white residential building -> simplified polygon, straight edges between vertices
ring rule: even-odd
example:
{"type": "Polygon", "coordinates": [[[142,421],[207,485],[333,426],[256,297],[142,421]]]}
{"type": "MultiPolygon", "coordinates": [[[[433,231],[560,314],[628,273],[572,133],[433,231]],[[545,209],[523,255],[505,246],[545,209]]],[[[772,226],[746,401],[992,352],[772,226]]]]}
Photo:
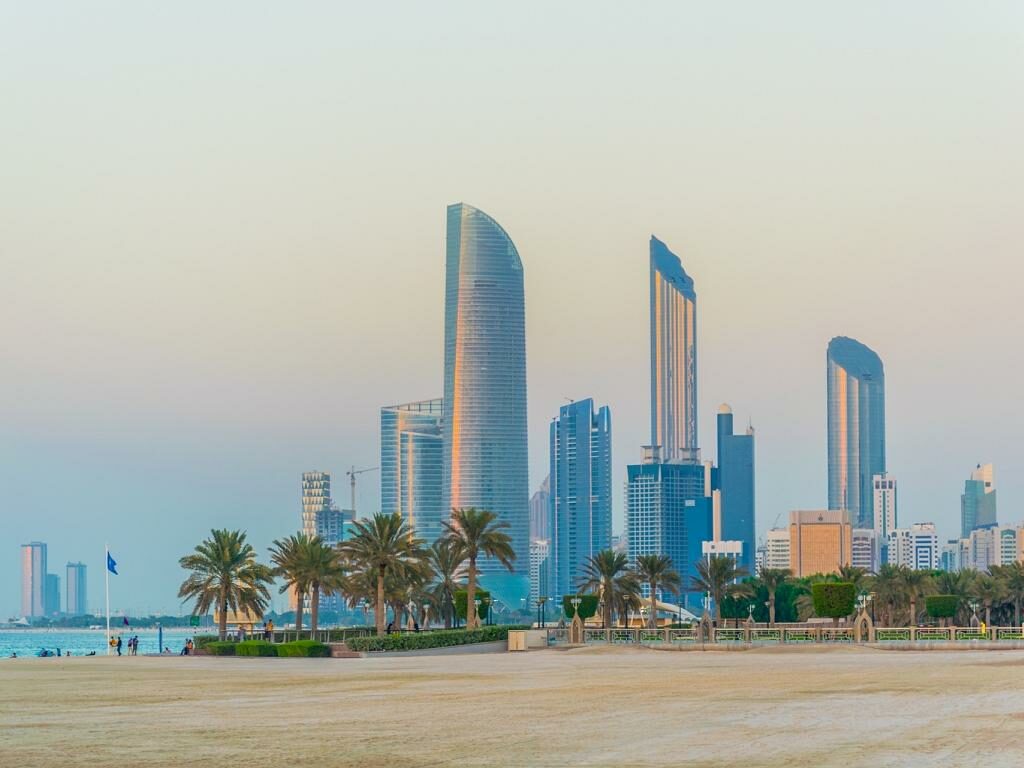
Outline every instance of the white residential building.
{"type": "Polygon", "coordinates": [[[764,567],[770,569],[790,569],[790,533],[788,528],[776,528],[768,531],[765,544],[766,548],[764,567]]]}
{"type": "Polygon", "coordinates": [[[879,539],[874,529],[853,529],[852,538],[852,550],[851,565],[865,570],[871,573],[876,572],[879,564],[879,539]]]}
{"type": "Polygon", "coordinates": [[[894,529],[888,536],[887,563],[895,565],[902,565],[915,570],[932,570],[939,567],[940,557],[938,538],[934,523],[914,523],[907,529],[894,529]]]}
{"type": "Polygon", "coordinates": [[[889,533],[897,528],[897,485],[896,480],[891,474],[883,473],[873,475],[873,513],[874,517],[873,526],[878,536],[878,541],[885,542],[889,533]]]}

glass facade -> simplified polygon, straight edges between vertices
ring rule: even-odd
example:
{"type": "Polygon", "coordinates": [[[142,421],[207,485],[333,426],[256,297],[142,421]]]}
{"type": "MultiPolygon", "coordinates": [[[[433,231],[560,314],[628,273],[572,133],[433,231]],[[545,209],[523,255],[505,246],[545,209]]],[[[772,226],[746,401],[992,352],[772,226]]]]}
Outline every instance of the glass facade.
{"type": "Polygon", "coordinates": [[[81,562],[77,563],[68,562],[66,567],[65,590],[66,588],[65,611],[70,616],[79,616],[88,614],[87,601],[87,566],[81,562]]]}
{"type": "Polygon", "coordinates": [[[739,561],[749,574],[753,574],[755,569],[755,483],[754,460],[754,430],[749,426],[745,434],[734,434],[733,415],[728,405],[722,405],[717,416],[717,441],[719,481],[721,493],[721,536],[724,541],[742,541],[742,551],[739,561]]]}
{"type": "Polygon", "coordinates": [[[440,398],[381,408],[380,418],[381,510],[386,513],[400,513],[417,535],[429,544],[443,534],[442,521],[448,518],[442,495],[443,446],[441,424],[443,408],[440,398]]]}
{"type": "Polygon", "coordinates": [[[856,340],[837,336],[830,342],[827,352],[828,504],[830,510],[848,510],[854,528],[874,528],[873,498],[873,477],[886,471],[885,442],[885,404],[883,364],[877,354],[856,340]]]}
{"type": "Polygon", "coordinates": [[[302,473],[302,532],[310,538],[319,535],[318,517],[320,513],[329,511],[331,507],[331,477],[329,473],[316,471],[302,473]]]}
{"type": "Polygon", "coordinates": [[[627,466],[626,513],[629,559],[633,563],[643,554],[664,554],[669,556],[683,581],[685,607],[697,606],[690,591],[691,579],[696,576],[696,565],[702,557],[702,543],[713,539],[712,492],[717,489],[718,471],[710,466],[692,462],[663,463],[650,461],[642,464],[627,466]]]}
{"type": "Polygon", "coordinates": [[[661,448],[661,455],[665,461],[698,460],[697,400],[696,296],[693,281],[685,272],[678,257],[670,251],[664,243],[652,236],[650,242],[650,325],[651,349],[651,443],[661,448]]]}
{"type": "Polygon", "coordinates": [[[611,420],[609,407],[605,406],[595,411],[593,400],[589,398],[560,407],[558,418],[550,424],[550,538],[554,597],[575,594],[584,572],[587,560],[598,552],[611,547],[611,420]]]}
{"type": "Polygon", "coordinates": [[[486,585],[518,609],[520,600],[527,597],[529,562],[529,513],[525,327],[523,271],[518,251],[505,231],[489,215],[468,205],[458,203],[447,208],[443,437],[443,505],[445,509],[472,507],[493,511],[508,528],[517,557],[512,580],[501,563],[482,561],[480,566],[486,585]]]}
{"type": "Polygon", "coordinates": [[[995,526],[997,522],[996,509],[996,491],[994,483],[994,469],[992,464],[981,465],[979,464],[965,483],[965,489],[961,499],[961,509],[962,537],[967,538],[973,530],[995,526]]]}
{"type": "Polygon", "coordinates": [[[47,546],[43,542],[32,542],[21,546],[22,587],[21,598],[21,610],[22,616],[28,618],[45,616],[46,601],[47,546]]]}

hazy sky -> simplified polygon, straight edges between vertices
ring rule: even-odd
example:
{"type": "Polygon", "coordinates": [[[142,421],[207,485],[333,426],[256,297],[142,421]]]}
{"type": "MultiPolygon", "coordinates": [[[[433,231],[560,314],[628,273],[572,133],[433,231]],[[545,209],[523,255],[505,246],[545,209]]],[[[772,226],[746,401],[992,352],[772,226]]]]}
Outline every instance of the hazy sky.
{"type": "MultiPolygon", "coordinates": [[[[90,564],[90,602],[101,605],[104,541],[122,563],[112,605],[134,611],[177,608],[178,560],[213,526],[245,527],[258,549],[299,527],[299,473],[313,468],[334,471],[337,497],[346,500],[345,466],[377,466],[379,406],[441,395],[445,204],[465,200],[495,217],[516,242],[525,268],[532,488],[547,474],[547,424],[565,398],[593,397],[613,410],[615,475],[621,480],[649,435],[648,238],[654,232],[680,255],[699,292],[699,430],[706,455],[714,455],[714,413],[722,401],[756,426],[758,531],[792,509],[826,504],[825,348],[832,335],[851,335],[877,350],[886,365],[889,469],[900,479],[900,522],[935,521],[943,539],[957,535],[961,485],[976,462],[995,462],[1001,522],[1023,518],[1020,262],[1024,218],[1024,6],[1018,3],[865,2],[846,7],[818,2],[505,4],[459,3],[0,3],[0,614],[19,612],[18,544],[47,540],[52,573],[78,558],[90,564]]],[[[363,474],[357,508],[369,513],[379,501],[378,476],[363,474]]]]}

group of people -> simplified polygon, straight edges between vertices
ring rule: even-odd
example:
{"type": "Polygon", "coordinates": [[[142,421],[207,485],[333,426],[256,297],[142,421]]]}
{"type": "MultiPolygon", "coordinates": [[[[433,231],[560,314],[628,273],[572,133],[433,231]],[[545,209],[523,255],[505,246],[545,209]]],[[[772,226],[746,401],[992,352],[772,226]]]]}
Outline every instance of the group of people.
{"type": "MultiPolygon", "coordinates": [[[[122,648],[125,645],[121,636],[117,635],[116,637],[111,637],[109,642],[111,648],[115,650],[118,656],[122,656],[122,648]]],[[[136,635],[128,639],[127,644],[127,654],[132,656],[137,655],[139,640],[138,636],[136,635]]]]}
{"type": "Polygon", "coordinates": [[[184,656],[191,655],[194,649],[194,645],[192,639],[188,638],[185,643],[179,655],[184,656]]]}

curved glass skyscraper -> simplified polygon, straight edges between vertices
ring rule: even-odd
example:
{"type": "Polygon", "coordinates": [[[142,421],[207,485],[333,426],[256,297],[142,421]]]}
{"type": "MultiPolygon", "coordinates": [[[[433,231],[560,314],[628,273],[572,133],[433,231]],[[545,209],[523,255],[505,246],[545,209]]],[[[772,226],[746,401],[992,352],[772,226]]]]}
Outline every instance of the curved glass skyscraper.
{"type": "Polygon", "coordinates": [[[848,510],[854,528],[872,528],[874,524],[872,477],[886,472],[884,371],[882,361],[876,353],[856,340],[845,337],[835,337],[829,344],[827,354],[828,506],[833,510],[848,510]]]}
{"type": "MultiPolygon", "coordinates": [[[[515,573],[525,578],[514,589],[523,593],[515,597],[507,588],[503,597],[519,608],[518,599],[526,596],[529,561],[529,509],[526,388],[525,317],[522,264],[514,244],[500,225],[484,212],[462,203],[447,208],[447,240],[443,420],[445,509],[475,507],[490,510],[511,526],[508,532],[517,556],[515,573]]],[[[493,590],[501,590],[499,574],[508,574],[500,563],[482,562],[480,571],[493,577],[485,582],[493,590]]]]}
{"type": "Polygon", "coordinates": [[[696,299],[693,280],[685,273],[679,258],[662,242],[652,235],[650,243],[651,398],[651,443],[661,448],[662,461],[692,460],[697,458],[697,384],[696,299]]]}

